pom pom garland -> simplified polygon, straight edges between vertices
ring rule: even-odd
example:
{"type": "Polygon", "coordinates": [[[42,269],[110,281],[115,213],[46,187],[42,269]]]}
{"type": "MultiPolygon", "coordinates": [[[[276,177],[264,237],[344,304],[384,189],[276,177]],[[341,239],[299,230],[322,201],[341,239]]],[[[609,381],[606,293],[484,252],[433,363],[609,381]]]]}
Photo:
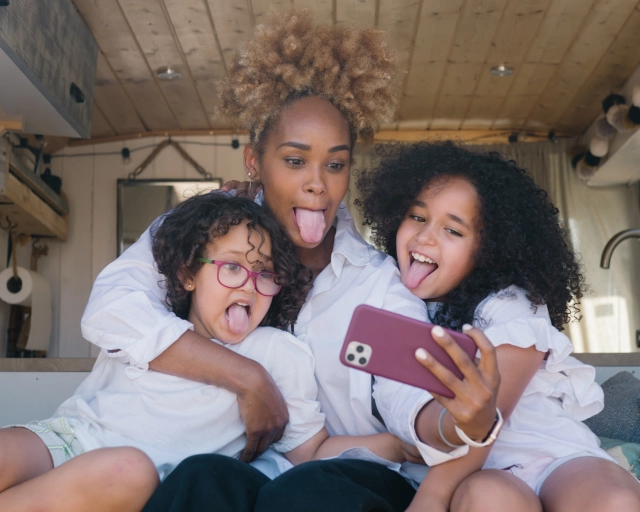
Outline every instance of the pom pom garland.
{"type": "Polygon", "coordinates": [[[601,158],[605,156],[608,152],[609,146],[607,141],[596,136],[592,138],[590,144],[589,148],[589,152],[596,157],[601,158]]]}
{"type": "Polygon", "coordinates": [[[612,139],[618,131],[614,127],[609,124],[605,116],[601,116],[598,120],[595,127],[596,136],[601,139],[608,141],[612,139]]]}
{"type": "Polygon", "coordinates": [[[584,180],[590,179],[597,171],[602,159],[607,155],[609,148],[609,141],[619,132],[624,132],[636,129],[640,124],[640,84],[634,87],[631,99],[632,105],[628,106],[624,97],[618,94],[611,94],[604,99],[602,103],[603,110],[605,115],[597,120],[595,126],[595,136],[591,139],[588,150],[583,149],[573,156],[571,161],[577,175],[584,180]]]}

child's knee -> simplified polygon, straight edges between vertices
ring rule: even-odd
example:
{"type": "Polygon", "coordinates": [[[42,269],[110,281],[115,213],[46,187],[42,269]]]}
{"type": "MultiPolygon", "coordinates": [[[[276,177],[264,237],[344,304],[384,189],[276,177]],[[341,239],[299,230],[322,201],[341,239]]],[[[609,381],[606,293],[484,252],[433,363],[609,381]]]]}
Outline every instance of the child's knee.
{"type": "Polygon", "coordinates": [[[496,511],[501,510],[509,511],[516,510],[523,512],[542,512],[542,507],[539,500],[533,491],[523,482],[516,480],[516,477],[506,475],[497,470],[482,470],[473,474],[463,481],[455,492],[449,509],[453,512],[471,512],[485,510],[486,503],[494,503],[496,508],[491,509],[496,511]]]}
{"type": "Polygon", "coordinates": [[[95,465],[96,469],[95,477],[100,480],[101,485],[116,487],[121,490],[128,489],[135,493],[142,491],[153,490],[159,482],[157,470],[149,457],[139,449],[131,447],[119,447],[104,450],[100,457],[100,462],[95,465]]]}

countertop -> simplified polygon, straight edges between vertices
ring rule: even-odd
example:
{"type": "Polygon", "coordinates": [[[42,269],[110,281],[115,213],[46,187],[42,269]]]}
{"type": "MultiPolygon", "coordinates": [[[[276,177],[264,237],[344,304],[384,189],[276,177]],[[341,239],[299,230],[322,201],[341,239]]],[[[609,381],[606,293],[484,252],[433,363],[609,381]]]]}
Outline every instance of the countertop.
{"type": "Polygon", "coordinates": [[[95,358],[0,358],[0,372],[90,372],[95,362],[95,358]]]}
{"type": "MultiPolygon", "coordinates": [[[[90,372],[95,362],[95,358],[0,358],[0,372],[90,372]]],[[[585,363],[595,366],[640,366],[640,352],[632,353],[581,353],[573,354],[576,358],[585,363]]]]}

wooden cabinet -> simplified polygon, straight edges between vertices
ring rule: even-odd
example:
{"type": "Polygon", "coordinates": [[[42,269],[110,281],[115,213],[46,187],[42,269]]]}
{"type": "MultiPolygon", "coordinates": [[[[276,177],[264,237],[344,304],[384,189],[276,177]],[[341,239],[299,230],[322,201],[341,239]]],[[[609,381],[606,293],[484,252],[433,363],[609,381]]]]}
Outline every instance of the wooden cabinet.
{"type": "Polygon", "coordinates": [[[89,138],[90,132],[98,48],[95,39],[69,0],[10,0],[6,6],[0,6],[0,113],[1,121],[11,121],[22,122],[24,132],[73,137],[89,138]]]}

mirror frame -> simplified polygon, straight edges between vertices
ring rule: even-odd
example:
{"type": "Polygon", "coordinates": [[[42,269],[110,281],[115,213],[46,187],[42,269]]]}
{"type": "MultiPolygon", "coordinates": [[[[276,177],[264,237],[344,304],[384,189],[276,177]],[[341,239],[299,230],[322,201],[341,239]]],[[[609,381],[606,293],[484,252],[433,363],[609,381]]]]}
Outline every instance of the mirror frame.
{"type": "Polygon", "coordinates": [[[124,213],[123,196],[123,189],[128,187],[151,186],[165,186],[170,183],[199,183],[197,184],[209,183],[218,184],[218,189],[222,188],[223,182],[222,178],[200,179],[142,179],[138,180],[122,179],[117,179],[117,241],[117,258],[123,253],[123,217],[124,213]]]}

